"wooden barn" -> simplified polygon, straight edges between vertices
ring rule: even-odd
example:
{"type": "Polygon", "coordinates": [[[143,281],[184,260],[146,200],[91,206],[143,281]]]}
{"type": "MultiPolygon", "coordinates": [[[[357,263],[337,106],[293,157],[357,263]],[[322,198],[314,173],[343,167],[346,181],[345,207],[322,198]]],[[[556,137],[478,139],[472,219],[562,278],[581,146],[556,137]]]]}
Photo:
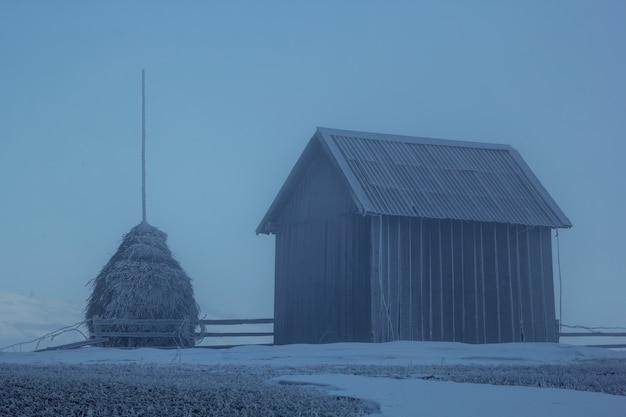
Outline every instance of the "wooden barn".
{"type": "Polygon", "coordinates": [[[276,234],[274,343],[323,343],[345,341],[381,342],[400,340],[454,341],[472,343],[557,341],[555,312],[551,228],[571,228],[571,223],[515,150],[507,145],[454,141],[318,128],[257,228],[257,233],[276,234]]]}

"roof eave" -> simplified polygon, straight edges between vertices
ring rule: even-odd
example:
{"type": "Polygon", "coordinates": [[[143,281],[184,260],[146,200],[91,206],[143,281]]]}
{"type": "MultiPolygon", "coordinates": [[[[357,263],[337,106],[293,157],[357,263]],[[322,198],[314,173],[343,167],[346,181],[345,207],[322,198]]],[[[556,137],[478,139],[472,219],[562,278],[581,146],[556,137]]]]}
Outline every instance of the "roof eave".
{"type": "Polygon", "coordinates": [[[511,148],[510,153],[519,166],[523,171],[528,180],[533,184],[534,188],[547,205],[549,206],[552,211],[554,216],[558,219],[558,225],[552,226],[555,228],[570,228],[574,226],[570,220],[560,208],[556,202],[532,170],[524,160],[517,150],[511,148]]]}
{"type": "Polygon", "coordinates": [[[295,164],[290,173],[277,194],[271,204],[256,230],[256,234],[270,234],[275,232],[270,225],[276,212],[281,206],[288,193],[296,186],[297,182],[304,171],[306,165],[311,157],[312,149],[315,145],[316,139],[316,134],[309,141],[307,145],[295,164]]]}
{"type": "Polygon", "coordinates": [[[373,207],[352,170],[348,165],[348,163],[330,135],[341,131],[325,128],[318,127],[316,131],[316,135],[322,147],[337,170],[341,175],[344,184],[349,191],[351,197],[357,208],[359,214],[364,215],[372,214],[373,207]]]}

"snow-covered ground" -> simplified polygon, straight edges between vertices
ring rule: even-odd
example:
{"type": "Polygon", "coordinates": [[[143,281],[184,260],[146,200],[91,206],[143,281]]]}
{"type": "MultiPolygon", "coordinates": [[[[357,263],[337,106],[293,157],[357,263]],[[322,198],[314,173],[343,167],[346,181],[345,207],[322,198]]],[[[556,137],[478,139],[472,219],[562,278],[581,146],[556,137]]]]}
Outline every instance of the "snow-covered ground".
{"type": "MultiPolygon", "coordinates": [[[[619,365],[623,376],[623,366],[626,362],[626,352],[559,344],[513,344],[469,345],[457,343],[429,342],[394,342],[381,344],[345,343],[321,345],[245,346],[221,350],[201,348],[179,350],[143,349],[127,350],[90,347],[73,350],[37,352],[0,352],[0,364],[44,366],[67,365],[129,365],[171,367],[209,371],[226,367],[274,368],[278,371],[289,370],[282,375],[272,377],[269,383],[304,385],[334,395],[354,397],[376,404],[382,416],[529,416],[626,416],[626,396],[566,389],[462,383],[446,381],[445,369],[455,372],[476,367],[483,369],[501,370],[513,367],[533,367],[539,370],[551,365],[577,367],[586,364],[605,364],[603,374],[608,374],[606,364],[619,365]]],[[[590,377],[581,373],[580,377],[590,377]]]]}
{"type": "Polygon", "coordinates": [[[53,364],[119,363],[196,365],[200,366],[231,365],[302,367],[321,365],[350,366],[380,366],[481,365],[528,366],[574,364],[589,360],[617,359],[626,361],[626,352],[614,351],[606,349],[550,343],[513,343],[478,345],[448,342],[419,342],[400,341],[389,343],[341,343],[317,345],[299,345],[265,346],[250,345],[224,349],[195,348],[191,349],[114,349],[94,347],[69,350],[53,350],[42,352],[0,352],[0,363],[31,364],[53,364]]]}

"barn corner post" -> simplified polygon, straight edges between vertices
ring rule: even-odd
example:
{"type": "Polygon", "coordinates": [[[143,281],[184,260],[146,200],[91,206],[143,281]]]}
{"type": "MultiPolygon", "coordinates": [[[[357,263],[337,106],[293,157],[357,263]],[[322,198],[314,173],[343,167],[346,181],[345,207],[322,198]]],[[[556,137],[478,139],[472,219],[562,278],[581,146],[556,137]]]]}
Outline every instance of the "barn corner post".
{"type": "Polygon", "coordinates": [[[559,343],[562,331],[563,321],[562,317],[563,307],[562,301],[563,297],[563,290],[561,268],[560,245],[559,229],[555,227],[555,237],[557,256],[557,267],[559,286],[559,301],[558,308],[559,306],[558,316],[558,320],[556,324],[556,342],[559,343]]]}

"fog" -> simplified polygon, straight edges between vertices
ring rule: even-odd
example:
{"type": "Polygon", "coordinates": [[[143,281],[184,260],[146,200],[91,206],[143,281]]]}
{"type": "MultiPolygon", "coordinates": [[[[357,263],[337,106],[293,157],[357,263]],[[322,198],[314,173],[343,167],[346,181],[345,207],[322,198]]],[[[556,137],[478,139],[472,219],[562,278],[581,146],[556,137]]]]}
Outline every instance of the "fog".
{"type": "Polygon", "coordinates": [[[238,3],[188,2],[77,3],[61,2],[1,2],[0,12],[0,291],[84,305],[91,289],[87,286],[117,249],[123,235],[141,221],[141,68],[146,69],[147,177],[147,221],[168,234],[168,244],[193,282],[196,299],[206,314],[237,317],[273,315],[274,237],[256,236],[254,231],[317,126],[429,137],[509,144],[517,149],[575,226],[560,232],[560,257],[563,286],[563,322],[595,326],[626,326],[625,279],[626,194],[624,190],[626,138],[626,4],[618,1],[565,1],[507,4],[496,2],[314,2],[242,2],[238,3]]]}

